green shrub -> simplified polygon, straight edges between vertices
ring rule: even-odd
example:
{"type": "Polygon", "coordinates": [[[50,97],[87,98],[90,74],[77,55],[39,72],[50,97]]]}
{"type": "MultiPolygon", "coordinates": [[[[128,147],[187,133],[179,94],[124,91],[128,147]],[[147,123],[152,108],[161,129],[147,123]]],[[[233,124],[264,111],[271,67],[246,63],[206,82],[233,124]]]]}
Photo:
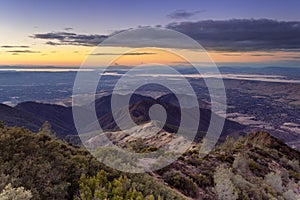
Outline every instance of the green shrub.
{"type": "Polygon", "coordinates": [[[163,179],[170,185],[174,187],[180,191],[184,194],[191,197],[196,197],[197,195],[197,186],[193,181],[192,179],[183,174],[180,171],[172,170],[167,172],[163,175],[163,179]]]}
{"type": "Polygon", "coordinates": [[[255,160],[250,159],[248,162],[248,165],[250,169],[251,170],[255,172],[261,172],[262,170],[261,166],[254,161],[255,160]]]}

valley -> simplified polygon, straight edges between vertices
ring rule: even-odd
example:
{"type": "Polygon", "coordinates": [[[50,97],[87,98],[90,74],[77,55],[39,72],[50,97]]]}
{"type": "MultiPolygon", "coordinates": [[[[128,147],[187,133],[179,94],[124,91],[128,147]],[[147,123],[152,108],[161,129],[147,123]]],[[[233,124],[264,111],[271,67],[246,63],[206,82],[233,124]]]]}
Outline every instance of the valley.
{"type": "MultiPolygon", "coordinates": [[[[221,67],[220,70],[225,78],[223,79],[226,90],[227,100],[227,113],[217,113],[217,114],[230,120],[238,123],[246,127],[243,131],[248,133],[254,131],[264,130],[269,132],[276,137],[283,139],[287,144],[296,149],[300,148],[299,116],[300,110],[299,104],[300,94],[300,84],[296,83],[284,82],[286,79],[299,80],[299,76],[290,69],[276,68],[239,68],[221,67]],[[267,81],[259,80],[248,80],[256,76],[259,77],[270,76],[267,81]],[[283,82],[272,82],[272,78],[271,73],[275,77],[281,77],[283,82]],[[249,74],[241,76],[238,73],[249,74]],[[234,77],[239,77],[239,79],[235,79],[234,77]],[[246,77],[246,80],[240,77],[246,77]]],[[[8,72],[2,71],[0,74],[1,87],[0,87],[2,103],[13,107],[10,108],[2,105],[3,110],[11,110],[18,109],[14,115],[22,115],[20,121],[32,118],[30,123],[25,126],[36,132],[43,122],[48,120],[53,123],[53,127],[58,134],[65,135],[77,133],[72,120],[71,102],[73,82],[75,78],[76,72],[8,72]],[[41,115],[36,112],[43,109],[48,110],[41,115]],[[32,103],[32,110],[28,101],[35,102],[40,102],[41,104],[32,103]],[[27,113],[19,112],[24,108],[27,113]],[[34,116],[39,116],[39,119],[34,119],[34,116]],[[27,117],[28,114],[32,116],[27,117]]],[[[188,79],[197,94],[200,106],[206,109],[210,109],[210,97],[204,79],[194,77],[189,75],[193,72],[188,69],[179,69],[183,73],[188,75],[188,79]]],[[[124,70],[120,70],[112,69],[112,73],[105,76],[102,81],[102,85],[98,89],[97,98],[105,100],[106,96],[110,95],[114,85],[124,70]]],[[[170,92],[164,88],[153,85],[149,85],[143,87],[136,91],[136,94],[155,99],[161,98],[170,92]]],[[[174,99],[165,99],[169,104],[178,105],[174,99]]],[[[5,112],[3,111],[1,120],[7,121],[9,125],[10,121],[5,119],[5,112]]],[[[188,94],[185,98],[187,108],[194,105],[188,105],[188,94]]],[[[209,70],[203,69],[203,75],[209,73],[209,70]]],[[[19,125],[18,120],[10,125],[19,125]]],[[[120,95],[126,94],[126,91],[121,91],[120,95]]],[[[104,102],[105,106],[109,105],[109,102],[104,102]]]]}

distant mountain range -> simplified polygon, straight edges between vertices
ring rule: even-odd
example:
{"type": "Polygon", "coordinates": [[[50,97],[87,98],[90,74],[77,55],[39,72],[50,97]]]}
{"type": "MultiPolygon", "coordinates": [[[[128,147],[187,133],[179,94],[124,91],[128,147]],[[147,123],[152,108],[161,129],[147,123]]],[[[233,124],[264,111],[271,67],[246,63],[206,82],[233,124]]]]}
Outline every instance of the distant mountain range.
{"type": "MultiPolygon", "coordinates": [[[[68,107],[57,105],[32,102],[24,102],[12,107],[0,104],[0,120],[11,126],[15,126],[27,128],[34,132],[37,132],[45,121],[49,121],[52,126],[52,128],[58,137],[63,138],[69,135],[76,135],[77,133],[72,114],[72,107],[68,107]]],[[[180,124],[181,112],[177,99],[173,94],[167,94],[156,99],[149,97],[136,94],[133,94],[130,99],[129,111],[134,122],[138,124],[143,124],[149,122],[150,120],[148,113],[150,107],[155,104],[160,104],[167,110],[167,118],[166,123],[163,129],[168,132],[176,132],[180,124]]],[[[95,105],[98,121],[87,125],[87,129],[93,129],[98,122],[105,131],[117,131],[119,128],[116,123],[113,116],[111,106],[111,94],[100,98],[96,100],[95,105]]],[[[210,111],[206,103],[200,102],[200,123],[195,141],[199,141],[203,137],[207,130],[210,123],[211,116],[215,114],[210,111]]],[[[243,132],[245,126],[235,122],[226,119],[220,140],[224,140],[227,135],[237,136],[246,134],[243,132]]],[[[118,116],[122,116],[127,108],[122,106],[118,111],[118,116]]],[[[193,116],[190,116],[189,123],[198,123],[193,116]]],[[[190,107],[183,108],[184,111],[189,112],[189,109],[195,109],[192,104],[190,107]]],[[[126,97],[121,95],[117,98],[124,98],[126,97]]],[[[188,96],[185,96],[186,100],[188,101],[188,96]]]]}

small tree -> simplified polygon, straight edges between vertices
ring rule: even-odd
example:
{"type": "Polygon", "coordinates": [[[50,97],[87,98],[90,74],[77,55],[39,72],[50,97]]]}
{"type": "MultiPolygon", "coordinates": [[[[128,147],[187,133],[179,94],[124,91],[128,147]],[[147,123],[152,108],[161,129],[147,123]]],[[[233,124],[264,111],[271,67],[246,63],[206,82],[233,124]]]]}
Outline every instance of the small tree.
{"type": "Polygon", "coordinates": [[[289,165],[297,172],[300,173],[300,165],[298,160],[296,159],[292,159],[294,160],[290,160],[286,163],[289,165]]]}
{"type": "Polygon", "coordinates": [[[5,125],[3,121],[0,120],[0,128],[4,128],[5,125]]]}
{"type": "Polygon", "coordinates": [[[221,200],[234,200],[238,199],[238,192],[234,185],[232,181],[232,179],[234,175],[231,170],[229,167],[229,169],[221,165],[222,166],[217,167],[215,174],[214,173],[215,190],[217,194],[218,199],[221,200]]]}
{"type": "Polygon", "coordinates": [[[249,167],[248,162],[248,158],[247,154],[243,153],[239,153],[236,157],[233,163],[233,169],[243,174],[246,174],[249,167]]]}
{"type": "Polygon", "coordinates": [[[227,136],[225,141],[221,146],[221,150],[222,150],[228,155],[232,155],[234,149],[234,145],[236,141],[235,140],[235,139],[229,136],[227,136]]]}
{"type": "Polygon", "coordinates": [[[265,176],[265,180],[267,184],[271,186],[275,191],[281,194],[283,191],[282,181],[281,174],[280,172],[275,172],[277,173],[272,172],[270,173],[265,176]]]}
{"type": "Polygon", "coordinates": [[[51,130],[52,127],[49,121],[45,121],[42,126],[39,130],[39,133],[42,133],[49,136],[54,137],[55,137],[55,133],[51,130]]]}
{"type": "Polygon", "coordinates": [[[283,193],[283,197],[287,200],[291,200],[300,199],[300,191],[297,189],[300,188],[300,181],[297,183],[296,183],[292,180],[291,180],[284,189],[286,191],[283,193]]]}
{"type": "Polygon", "coordinates": [[[79,184],[80,189],[79,194],[79,198],[77,198],[83,200],[94,199],[106,199],[107,197],[107,190],[105,187],[105,186],[107,183],[107,179],[106,177],[107,175],[105,171],[102,170],[97,173],[96,177],[88,177],[84,174],[80,177],[79,184]]]}

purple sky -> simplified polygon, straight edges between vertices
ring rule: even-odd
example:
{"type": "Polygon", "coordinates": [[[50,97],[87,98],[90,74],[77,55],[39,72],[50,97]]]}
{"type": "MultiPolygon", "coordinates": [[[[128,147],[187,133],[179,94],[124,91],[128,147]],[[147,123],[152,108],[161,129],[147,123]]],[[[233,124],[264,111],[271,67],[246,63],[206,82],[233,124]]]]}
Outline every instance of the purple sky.
{"type": "MultiPolygon", "coordinates": [[[[20,58],[18,62],[13,62],[17,56],[11,57],[15,55],[34,54],[36,59],[46,64],[54,64],[36,55],[44,56],[54,52],[69,51],[63,47],[77,44],[77,46],[91,45],[91,41],[85,41],[78,45],[77,41],[66,42],[48,37],[51,32],[61,37],[61,32],[75,33],[75,37],[86,37],[92,35],[97,37],[108,36],[115,31],[142,26],[154,26],[158,25],[176,30],[184,33],[200,42],[206,48],[211,51],[244,52],[251,51],[264,52],[266,59],[279,55],[293,65],[298,65],[300,58],[300,42],[299,38],[300,32],[300,1],[296,0],[277,1],[261,0],[242,1],[242,0],[207,1],[191,0],[187,1],[167,0],[160,1],[114,0],[101,1],[97,0],[74,0],[70,1],[62,0],[9,0],[0,2],[0,60],[6,60],[0,64],[18,64],[23,62],[25,58],[20,58]],[[64,46],[60,49],[55,49],[53,44],[64,46]],[[244,19],[240,21],[234,21],[230,19],[244,19]],[[206,32],[198,29],[203,26],[206,32]],[[268,19],[271,21],[264,21],[260,19],[268,19]],[[222,42],[222,38],[228,42],[222,42]],[[28,46],[28,48],[20,47],[21,46],[28,46]],[[11,46],[8,50],[7,46],[11,46]]],[[[247,55],[251,61],[252,55],[247,55]]],[[[237,56],[232,54],[232,59],[237,56]]],[[[25,63],[30,65],[30,60],[25,63]]],[[[218,60],[226,60],[225,57],[218,60]]]]}

